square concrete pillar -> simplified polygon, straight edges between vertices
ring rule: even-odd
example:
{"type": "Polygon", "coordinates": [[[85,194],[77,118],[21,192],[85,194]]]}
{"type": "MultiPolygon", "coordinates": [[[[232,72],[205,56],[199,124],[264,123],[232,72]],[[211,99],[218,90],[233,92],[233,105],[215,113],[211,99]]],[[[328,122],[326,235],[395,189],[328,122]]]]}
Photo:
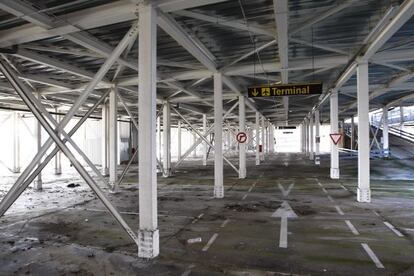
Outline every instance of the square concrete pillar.
{"type": "Polygon", "coordinates": [[[157,35],[157,12],[152,4],[140,4],[139,9],[139,53],[138,57],[139,69],[139,122],[139,145],[138,149],[139,159],[139,228],[138,235],[139,241],[138,256],[144,258],[153,258],[159,255],[159,239],[157,201],[157,179],[156,156],[156,87],[157,73],[156,69],[157,61],[156,51],[157,45],[156,41],[157,35]]]}

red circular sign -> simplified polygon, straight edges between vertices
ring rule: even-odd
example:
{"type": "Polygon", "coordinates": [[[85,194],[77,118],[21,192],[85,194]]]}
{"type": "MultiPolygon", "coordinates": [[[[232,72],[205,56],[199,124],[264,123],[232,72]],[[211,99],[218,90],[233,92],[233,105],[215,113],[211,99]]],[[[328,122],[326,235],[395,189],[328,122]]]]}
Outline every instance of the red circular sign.
{"type": "Polygon", "coordinates": [[[236,136],[236,140],[240,143],[245,143],[247,140],[247,134],[244,132],[239,132],[236,136]]]}

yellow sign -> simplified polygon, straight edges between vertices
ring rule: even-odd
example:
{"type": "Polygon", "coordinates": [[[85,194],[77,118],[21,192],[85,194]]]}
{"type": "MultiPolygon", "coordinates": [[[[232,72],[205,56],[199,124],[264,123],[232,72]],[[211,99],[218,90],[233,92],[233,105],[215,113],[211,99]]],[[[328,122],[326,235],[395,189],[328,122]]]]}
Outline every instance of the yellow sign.
{"type": "Polygon", "coordinates": [[[287,84],[267,86],[255,87],[248,87],[248,97],[265,97],[284,96],[305,95],[309,95],[322,94],[322,83],[318,83],[298,84],[287,84]]]}

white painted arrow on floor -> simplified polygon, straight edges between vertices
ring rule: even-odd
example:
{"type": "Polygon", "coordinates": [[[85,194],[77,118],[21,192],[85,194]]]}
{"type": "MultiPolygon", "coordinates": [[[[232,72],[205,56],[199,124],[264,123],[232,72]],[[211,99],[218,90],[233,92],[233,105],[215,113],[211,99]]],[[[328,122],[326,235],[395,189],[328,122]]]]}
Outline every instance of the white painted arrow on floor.
{"type": "Polygon", "coordinates": [[[284,201],[281,206],[281,207],[276,210],[272,215],[271,217],[280,218],[281,218],[280,238],[279,243],[279,247],[282,248],[286,248],[288,247],[288,243],[287,234],[288,233],[287,224],[288,218],[296,218],[298,217],[289,204],[285,201],[284,201]]]}
{"type": "Polygon", "coordinates": [[[284,186],[279,183],[278,182],[278,186],[282,193],[283,197],[287,197],[291,191],[294,185],[294,183],[290,184],[287,190],[284,187],[284,186]]]}

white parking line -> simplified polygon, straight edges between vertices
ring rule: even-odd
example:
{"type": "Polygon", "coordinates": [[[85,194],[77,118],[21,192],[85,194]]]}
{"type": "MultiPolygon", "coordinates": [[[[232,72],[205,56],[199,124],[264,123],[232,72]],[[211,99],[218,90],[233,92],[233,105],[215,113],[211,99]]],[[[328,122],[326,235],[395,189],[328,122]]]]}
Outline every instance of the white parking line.
{"type": "Polygon", "coordinates": [[[414,229],[412,228],[402,228],[406,231],[414,231],[414,229]]]}
{"type": "Polygon", "coordinates": [[[250,194],[251,190],[252,192],[253,186],[251,186],[248,191],[250,194]]]}
{"type": "Polygon", "coordinates": [[[323,192],[326,194],[328,194],[327,190],[324,188],[322,188],[323,192]]]}
{"type": "Polygon", "coordinates": [[[335,206],[335,207],[337,211],[340,215],[344,215],[344,213],[339,206],[335,206]]]}
{"type": "Polygon", "coordinates": [[[373,209],[373,213],[377,216],[380,217],[379,213],[374,210],[373,209]]]}
{"type": "Polygon", "coordinates": [[[218,235],[216,232],[210,239],[207,244],[206,244],[202,250],[203,251],[207,251],[214,242],[216,239],[218,235]]]}
{"type": "Polygon", "coordinates": [[[384,224],[399,237],[404,237],[404,235],[399,231],[390,223],[386,221],[384,221],[384,224]]]}
{"type": "Polygon", "coordinates": [[[345,220],[345,222],[351,231],[354,235],[359,235],[359,233],[355,227],[349,220],[345,220]]]}
{"type": "Polygon", "coordinates": [[[194,266],[196,265],[190,265],[186,271],[181,274],[181,276],[187,276],[191,274],[192,268],[196,267],[194,266]]]}
{"type": "Polygon", "coordinates": [[[197,219],[196,217],[192,222],[193,225],[195,223],[204,216],[204,213],[201,213],[198,217],[197,215],[197,219]]]}
{"type": "Polygon", "coordinates": [[[248,194],[245,194],[242,199],[243,200],[245,200],[247,198],[248,194]]]}
{"type": "Polygon", "coordinates": [[[321,187],[323,187],[323,186],[318,180],[317,184],[321,187]]]}
{"type": "Polygon", "coordinates": [[[223,228],[226,226],[229,221],[229,219],[226,219],[221,225],[220,227],[223,228]]]}
{"type": "Polygon", "coordinates": [[[344,185],[340,184],[341,188],[345,190],[345,191],[349,191],[348,190],[344,185]]]}
{"type": "Polygon", "coordinates": [[[329,195],[327,195],[327,199],[328,198],[330,202],[334,202],[334,199],[329,195]]]}
{"type": "Polygon", "coordinates": [[[375,264],[377,268],[381,268],[383,269],[384,267],[380,260],[378,258],[368,245],[365,243],[361,243],[362,246],[371,259],[375,264]]]}

